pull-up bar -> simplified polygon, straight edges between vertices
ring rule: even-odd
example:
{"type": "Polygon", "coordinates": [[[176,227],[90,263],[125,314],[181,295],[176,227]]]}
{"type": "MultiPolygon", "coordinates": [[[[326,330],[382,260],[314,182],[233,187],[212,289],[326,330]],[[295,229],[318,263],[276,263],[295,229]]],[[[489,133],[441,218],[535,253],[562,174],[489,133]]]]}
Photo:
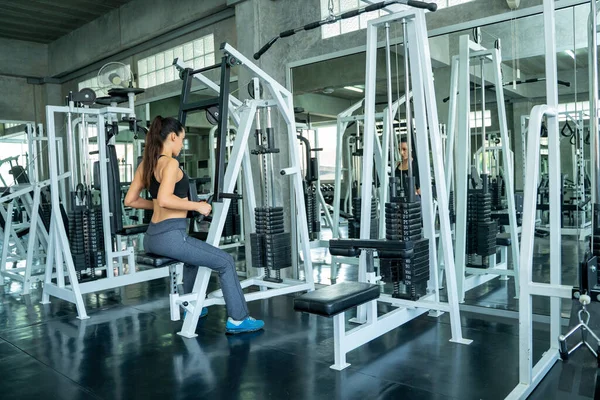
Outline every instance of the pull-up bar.
{"type": "Polygon", "coordinates": [[[364,13],[378,10],[394,4],[404,4],[412,7],[426,9],[432,12],[437,10],[437,3],[430,3],[414,0],[388,0],[346,12],[336,15],[331,15],[324,19],[310,23],[300,27],[284,31],[274,37],[261,48],[258,52],[254,54],[254,59],[257,60],[280,38],[288,37],[302,31],[307,31],[315,29],[324,25],[330,24],[345,19],[352,18],[364,13]]]}

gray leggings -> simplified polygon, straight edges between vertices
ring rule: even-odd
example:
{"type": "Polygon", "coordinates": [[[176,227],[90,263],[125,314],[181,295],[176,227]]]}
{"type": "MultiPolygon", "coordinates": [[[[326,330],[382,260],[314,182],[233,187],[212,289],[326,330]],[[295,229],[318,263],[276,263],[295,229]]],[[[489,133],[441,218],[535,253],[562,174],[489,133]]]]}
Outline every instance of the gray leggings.
{"type": "Polygon", "coordinates": [[[208,267],[218,273],[228,315],[235,320],[243,320],[249,316],[247,305],[237,275],[233,258],[229,253],[187,235],[187,220],[182,218],[174,218],[155,223],[150,223],[144,238],[144,248],[146,252],[171,258],[185,263],[183,271],[184,293],[192,292],[194,282],[198,271],[198,266],[208,267]]]}

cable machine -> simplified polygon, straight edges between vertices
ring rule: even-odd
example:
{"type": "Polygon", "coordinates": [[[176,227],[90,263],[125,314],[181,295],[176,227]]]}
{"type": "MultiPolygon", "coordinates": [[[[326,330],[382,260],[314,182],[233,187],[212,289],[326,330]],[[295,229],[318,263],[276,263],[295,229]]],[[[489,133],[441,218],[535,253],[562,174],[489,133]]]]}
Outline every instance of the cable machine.
{"type": "MultiPolygon", "coordinates": [[[[519,243],[514,191],[512,161],[509,154],[510,142],[506,121],[506,115],[501,74],[501,58],[499,46],[490,50],[470,40],[468,35],[464,35],[459,38],[459,56],[453,60],[451,86],[451,111],[455,109],[456,115],[452,117],[449,142],[454,143],[454,121],[458,121],[455,156],[456,166],[456,251],[455,258],[459,298],[462,303],[467,291],[498,276],[515,276],[516,293],[518,297],[519,243]],[[485,64],[490,64],[492,71],[492,84],[495,88],[501,140],[503,147],[502,158],[505,171],[506,196],[508,201],[509,236],[510,242],[501,241],[504,248],[510,243],[513,257],[513,270],[509,270],[505,252],[502,252],[504,259],[497,263],[496,252],[498,228],[496,220],[492,220],[492,197],[488,172],[488,163],[485,157],[482,158],[482,175],[472,171],[471,162],[470,92],[470,67],[472,60],[479,61],[481,97],[481,138],[482,142],[481,153],[487,154],[487,138],[485,128],[485,64]]],[[[452,168],[445,175],[446,183],[452,180],[452,168]]]]}

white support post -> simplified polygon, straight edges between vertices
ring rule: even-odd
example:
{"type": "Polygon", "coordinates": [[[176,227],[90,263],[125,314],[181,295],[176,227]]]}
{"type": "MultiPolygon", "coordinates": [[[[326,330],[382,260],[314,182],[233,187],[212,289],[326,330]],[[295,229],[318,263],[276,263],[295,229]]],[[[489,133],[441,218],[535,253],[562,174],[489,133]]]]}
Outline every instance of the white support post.
{"type": "Polygon", "coordinates": [[[571,287],[560,285],[561,262],[560,187],[560,155],[557,107],[558,102],[556,81],[557,77],[556,60],[555,17],[553,0],[544,0],[544,26],[546,57],[546,71],[547,105],[533,106],[529,122],[526,164],[527,178],[525,182],[520,267],[520,282],[521,290],[519,302],[519,383],[506,399],[523,399],[527,398],[559,358],[558,345],[558,337],[560,333],[560,298],[571,298],[571,287]],[[540,146],[540,135],[535,133],[540,131],[543,116],[547,117],[549,165],[550,196],[550,284],[534,283],[532,279],[532,266],[534,253],[536,196],[539,174],[540,146]],[[550,346],[538,363],[533,366],[533,335],[532,300],[533,295],[550,297],[550,346]]]}
{"type": "MultiPolygon", "coordinates": [[[[411,67],[412,72],[419,68],[420,74],[413,74],[413,88],[420,88],[424,88],[425,101],[427,113],[431,150],[433,157],[434,172],[438,197],[438,208],[440,224],[440,237],[442,242],[444,254],[444,261],[447,278],[447,287],[448,303],[450,307],[450,313],[452,336],[451,341],[464,344],[470,344],[473,340],[463,339],[457,295],[457,287],[454,278],[455,270],[448,205],[447,187],[445,181],[442,149],[434,87],[433,82],[432,69],[426,29],[425,16],[423,12],[418,12],[415,17],[416,21],[413,39],[416,43],[416,50],[419,55],[418,59],[419,63],[411,67]],[[415,76],[419,77],[422,81],[421,86],[415,76]]],[[[437,275],[437,264],[434,227],[435,217],[433,213],[433,198],[432,200],[430,237],[430,259],[433,263],[432,268],[435,294],[439,293],[439,283],[437,275]]],[[[413,90],[413,100],[416,105],[415,95],[413,90]]],[[[423,126],[423,132],[427,132],[427,127],[423,126]]],[[[429,172],[429,165],[426,165],[426,172],[429,172]]],[[[435,300],[440,301],[437,295],[435,300]]]]}
{"type": "Polygon", "coordinates": [[[345,313],[341,313],[333,317],[334,331],[334,356],[335,364],[329,367],[332,369],[340,371],[351,365],[346,362],[345,334],[345,313]]]}
{"type": "MultiPolygon", "coordinates": [[[[469,161],[471,152],[470,147],[471,138],[469,120],[470,90],[459,90],[458,95],[458,126],[456,143],[459,150],[455,153],[456,171],[455,187],[456,205],[456,216],[455,235],[456,239],[455,248],[456,258],[455,265],[456,269],[457,289],[460,303],[464,303],[464,287],[466,260],[466,217],[467,193],[468,189],[467,180],[467,176],[469,169],[469,161]]],[[[469,73],[469,37],[467,35],[459,37],[459,57],[458,88],[468,88],[470,80],[469,73]]]]}
{"type": "MultiPolygon", "coordinates": [[[[511,246],[512,258],[515,281],[515,290],[516,294],[515,298],[519,298],[519,238],[517,230],[518,225],[517,223],[515,197],[514,182],[514,166],[512,158],[510,157],[511,153],[510,139],[508,131],[503,90],[496,90],[496,99],[501,138],[503,148],[502,153],[505,174],[504,178],[506,185],[506,193],[508,202],[509,226],[511,241],[511,246]]],[[[499,49],[492,50],[492,57],[494,69],[494,83],[496,88],[502,88],[501,58],[499,49]]]]}

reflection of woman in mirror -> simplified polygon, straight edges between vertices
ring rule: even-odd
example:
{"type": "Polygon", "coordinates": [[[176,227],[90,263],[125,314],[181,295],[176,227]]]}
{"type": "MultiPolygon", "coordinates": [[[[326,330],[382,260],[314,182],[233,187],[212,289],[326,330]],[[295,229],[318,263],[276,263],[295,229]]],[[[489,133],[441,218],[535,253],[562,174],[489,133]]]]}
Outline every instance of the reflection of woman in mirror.
{"type": "MultiPolygon", "coordinates": [[[[401,161],[398,162],[396,168],[396,177],[401,175],[405,193],[408,193],[408,184],[407,180],[408,176],[408,145],[406,137],[402,137],[400,145],[401,161]]],[[[411,157],[412,169],[413,176],[415,184],[415,192],[418,196],[421,194],[418,164],[415,157],[411,157]]],[[[415,153],[414,149],[412,149],[411,155],[414,155],[415,153]]]]}

